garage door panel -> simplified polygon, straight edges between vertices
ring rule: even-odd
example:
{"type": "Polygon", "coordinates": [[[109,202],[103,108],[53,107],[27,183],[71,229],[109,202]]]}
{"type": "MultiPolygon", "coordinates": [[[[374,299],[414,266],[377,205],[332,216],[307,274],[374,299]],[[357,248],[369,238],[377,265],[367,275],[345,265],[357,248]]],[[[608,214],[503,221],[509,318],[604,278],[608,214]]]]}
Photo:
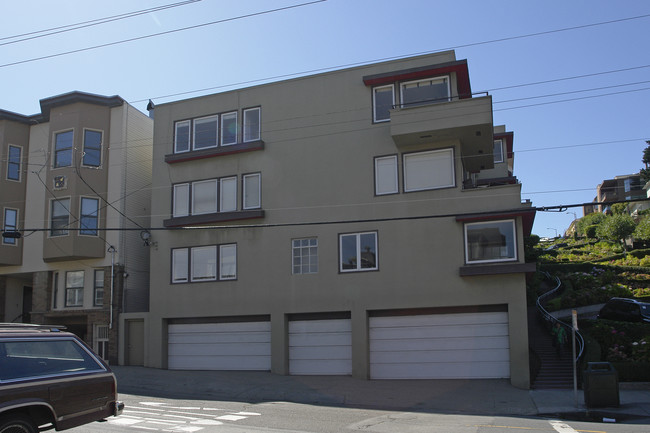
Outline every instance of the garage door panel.
{"type": "Polygon", "coordinates": [[[289,373],[293,375],[351,375],[352,364],[351,333],[351,319],[325,319],[319,320],[289,321],[289,373]]]}
{"type": "Polygon", "coordinates": [[[399,350],[403,351],[418,350],[449,350],[466,349],[470,347],[474,349],[496,349],[509,347],[509,337],[507,336],[487,337],[477,339],[473,337],[443,338],[417,339],[372,339],[370,343],[370,350],[378,351],[399,350]]]}
{"type": "Polygon", "coordinates": [[[427,326],[387,328],[371,329],[370,334],[371,339],[389,339],[420,338],[424,339],[431,338],[475,337],[481,336],[508,335],[508,324],[490,324],[488,325],[483,325],[427,326]]]}
{"type": "Polygon", "coordinates": [[[270,322],[233,322],[231,323],[171,324],[168,329],[168,368],[173,369],[206,370],[271,370],[271,349],[270,322]]]}
{"type": "Polygon", "coordinates": [[[484,313],[465,313],[443,314],[435,314],[411,316],[398,316],[370,317],[373,327],[380,327],[421,326],[446,326],[463,324],[464,325],[474,324],[507,323],[507,315],[503,312],[488,312],[484,313]]]}
{"type": "Polygon", "coordinates": [[[438,363],[435,370],[431,370],[429,364],[422,363],[422,364],[413,363],[408,365],[406,369],[403,364],[382,364],[373,366],[373,375],[378,378],[387,379],[472,379],[505,378],[509,377],[509,370],[510,366],[509,362],[494,362],[490,363],[484,363],[480,366],[475,363],[438,363]]]}
{"type": "Polygon", "coordinates": [[[509,350],[436,350],[434,351],[389,352],[378,352],[374,354],[373,362],[378,364],[391,363],[437,363],[458,362],[462,363],[467,362],[485,362],[508,361],[509,357],[509,350]]]}

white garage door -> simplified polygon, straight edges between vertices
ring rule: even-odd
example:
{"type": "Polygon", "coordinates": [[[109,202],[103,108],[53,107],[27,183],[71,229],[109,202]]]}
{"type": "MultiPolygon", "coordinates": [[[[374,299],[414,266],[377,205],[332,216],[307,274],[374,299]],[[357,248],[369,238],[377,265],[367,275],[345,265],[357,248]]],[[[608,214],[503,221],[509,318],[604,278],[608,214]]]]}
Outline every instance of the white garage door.
{"type": "Polygon", "coordinates": [[[479,313],[438,314],[409,316],[371,317],[369,322],[370,330],[370,376],[374,379],[509,378],[510,374],[508,320],[507,312],[485,312],[479,313]]]}
{"type": "Polygon", "coordinates": [[[329,319],[321,320],[289,321],[289,371],[291,375],[350,375],[352,371],[351,350],[351,319],[329,319]]]}
{"type": "Polygon", "coordinates": [[[199,324],[170,324],[168,328],[168,369],[205,370],[271,370],[271,331],[270,322],[207,323],[199,324]]]}

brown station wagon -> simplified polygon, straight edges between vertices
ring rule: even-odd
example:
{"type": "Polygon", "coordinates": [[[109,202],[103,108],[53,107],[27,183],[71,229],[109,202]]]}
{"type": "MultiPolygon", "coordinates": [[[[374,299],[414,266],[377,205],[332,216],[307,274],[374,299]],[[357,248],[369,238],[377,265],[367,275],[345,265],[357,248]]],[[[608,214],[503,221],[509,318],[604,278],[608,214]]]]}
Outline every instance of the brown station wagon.
{"type": "Polygon", "coordinates": [[[31,433],[50,429],[63,430],[121,414],[124,404],[117,401],[116,379],[108,366],[77,337],[56,327],[19,324],[0,324],[0,432],[31,433]]]}

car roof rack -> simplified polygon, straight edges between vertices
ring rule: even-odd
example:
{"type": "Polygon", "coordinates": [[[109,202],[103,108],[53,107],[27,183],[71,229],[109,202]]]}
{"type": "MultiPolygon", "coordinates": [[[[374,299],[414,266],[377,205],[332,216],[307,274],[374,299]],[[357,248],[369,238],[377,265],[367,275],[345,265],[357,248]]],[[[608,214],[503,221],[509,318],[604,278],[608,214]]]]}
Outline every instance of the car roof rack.
{"type": "Polygon", "coordinates": [[[66,326],[62,325],[35,324],[21,323],[4,323],[0,322],[0,329],[16,329],[49,330],[53,332],[61,331],[66,329],[66,326]]]}

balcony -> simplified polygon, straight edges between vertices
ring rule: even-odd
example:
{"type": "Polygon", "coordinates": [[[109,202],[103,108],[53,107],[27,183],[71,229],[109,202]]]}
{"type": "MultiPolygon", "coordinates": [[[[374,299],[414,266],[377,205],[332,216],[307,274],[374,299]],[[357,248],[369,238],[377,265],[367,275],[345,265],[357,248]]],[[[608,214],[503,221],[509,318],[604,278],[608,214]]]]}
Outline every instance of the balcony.
{"type": "Polygon", "coordinates": [[[390,111],[390,129],[394,142],[399,147],[415,145],[447,140],[459,140],[461,145],[461,153],[464,169],[469,172],[475,172],[493,167],[493,127],[492,104],[491,96],[474,97],[411,107],[396,107],[390,111]]]}

